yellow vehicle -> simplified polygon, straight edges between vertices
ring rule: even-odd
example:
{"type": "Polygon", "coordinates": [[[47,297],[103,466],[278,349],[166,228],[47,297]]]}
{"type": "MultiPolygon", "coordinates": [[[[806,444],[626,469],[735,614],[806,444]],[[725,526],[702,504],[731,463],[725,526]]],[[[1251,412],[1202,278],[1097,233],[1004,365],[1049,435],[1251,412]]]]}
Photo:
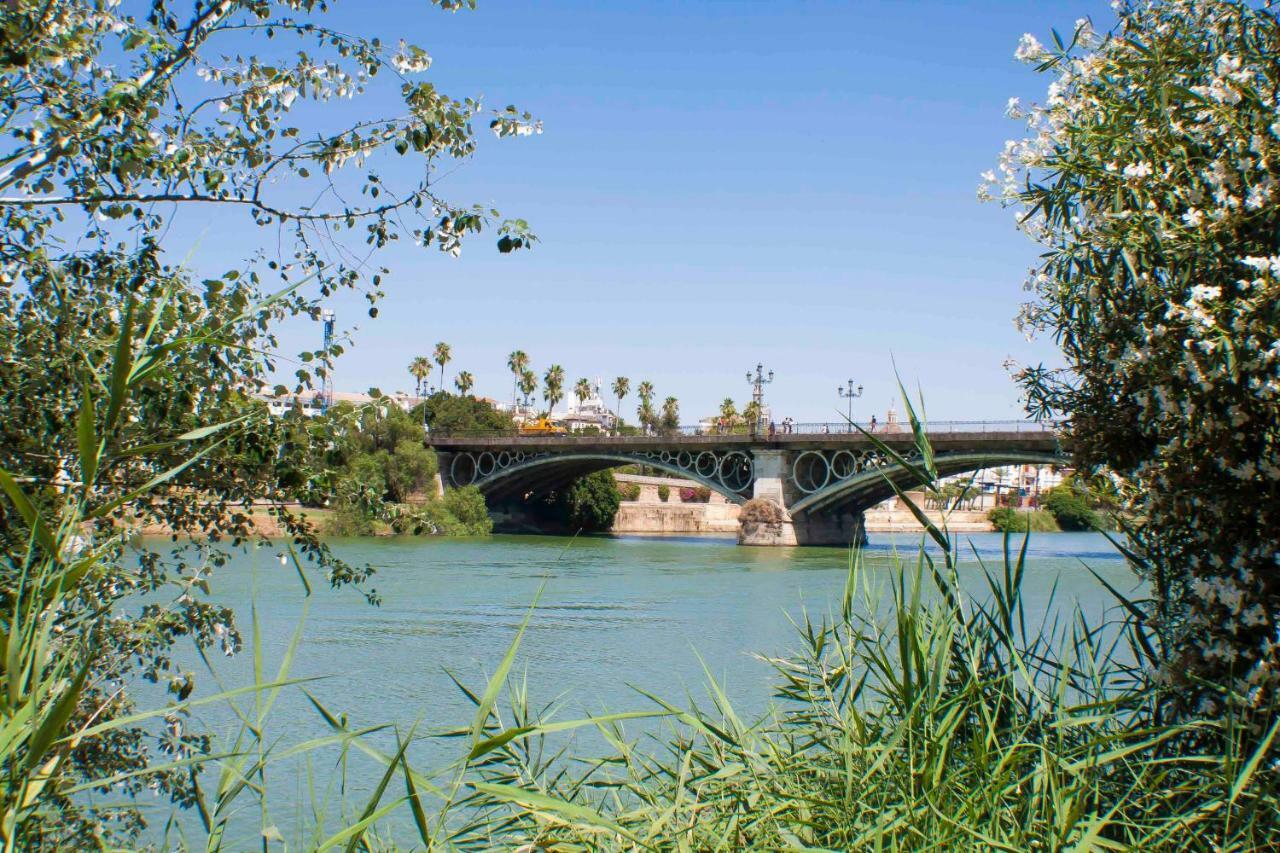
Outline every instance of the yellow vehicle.
{"type": "Polygon", "coordinates": [[[520,435],[562,435],[567,434],[567,430],[563,427],[553,423],[547,417],[541,417],[536,420],[523,424],[519,429],[520,435]]]}

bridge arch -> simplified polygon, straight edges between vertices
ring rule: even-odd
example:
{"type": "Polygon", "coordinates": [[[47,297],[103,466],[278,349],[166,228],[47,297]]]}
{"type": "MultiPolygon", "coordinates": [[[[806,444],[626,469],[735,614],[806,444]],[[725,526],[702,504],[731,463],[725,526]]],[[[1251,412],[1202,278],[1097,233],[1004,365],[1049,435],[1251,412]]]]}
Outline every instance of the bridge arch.
{"type": "MultiPolygon", "coordinates": [[[[789,509],[792,515],[836,512],[848,509],[863,511],[895,495],[894,485],[903,490],[914,487],[916,483],[910,472],[893,462],[886,459],[882,464],[852,473],[848,476],[829,482],[791,502],[789,509]]],[[[1014,450],[997,452],[949,452],[935,456],[935,463],[939,476],[948,476],[990,468],[1018,464],[1063,465],[1066,461],[1061,455],[1049,452],[1014,450]]]]}
{"type": "Polygon", "coordinates": [[[530,493],[546,493],[568,485],[578,478],[598,471],[629,464],[642,464],[703,485],[734,503],[743,503],[750,497],[754,479],[754,462],[751,454],[743,450],[679,453],[655,452],[633,453],[592,450],[580,452],[514,454],[464,451],[450,454],[441,471],[451,485],[457,487],[475,485],[489,500],[498,502],[521,498],[530,493]]]}

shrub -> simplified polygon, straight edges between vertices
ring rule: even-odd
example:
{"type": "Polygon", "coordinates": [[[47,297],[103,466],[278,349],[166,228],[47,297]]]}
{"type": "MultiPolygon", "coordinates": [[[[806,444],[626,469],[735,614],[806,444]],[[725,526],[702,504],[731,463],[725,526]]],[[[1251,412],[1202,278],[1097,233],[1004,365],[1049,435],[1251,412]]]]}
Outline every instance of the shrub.
{"type": "Polygon", "coordinates": [[[1009,507],[999,507],[989,511],[987,517],[997,531],[1008,532],[1054,532],[1060,529],[1052,514],[1042,510],[1032,510],[1028,511],[1020,510],[1009,507]]]}
{"type": "Polygon", "coordinates": [[[781,524],[784,520],[784,514],[782,508],[772,501],[764,498],[753,498],[743,505],[739,515],[739,520],[743,523],[766,524],[781,524]]]}
{"type": "Polygon", "coordinates": [[[625,501],[634,502],[638,500],[640,495],[641,489],[640,484],[630,482],[617,484],[621,499],[625,501]]]}
{"type": "Polygon", "coordinates": [[[616,482],[611,471],[606,470],[587,475],[579,479],[558,495],[557,502],[564,521],[571,530],[590,532],[607,531],[612,527],[621,499],[616,482]]]}
{"type": "Polygon", "coordinates": [[[679,491],[679,496],[681,501],[687,503],[704,503],[709,502],[711,491],[707,486],[698,486],[696,487],[681,487],[679,491]]]}
{"type": "Polygon", "coordinates": [[[443,498],[443,506],[462,527],[465,535],[488,535],[492,530],[492,521],[488,514],[484,497],[477,487],[471,486],[447,490],[443,498]]]}
{"type": "Polygon", "coordinates": [[[658,497],[661,502],[667,502],[670,495],[670,488],[666,484],[657,486],[657,493],[658,497]]]}
{"type": "Polygon", "coordinates": [[[1078,492],[1066,483],[1049,491],[1042,499],[1042,506],[1052,514],[1061,529],[1069,531],[1095,530],[1101,528],[1101,519],[1093,509],[1087,496],[1078,492]]]}
{"type": "Polygon", "coordinates": [[[1027,330],[1046,330],[1063,346],[1064,371],[1029,366],[1020,375],[1034,414],[1063,418],[1077,466],[1087,474],[1106,467],[1128,480],[1124,507],[1133,527],[1129,546],[1158,595],[1152,619],[1168,642],[1167,674],[1187,686],[1187,706],[1210,684],[1229,684],[1255,707],[1271,708],[1280,700],[1280,673],[1275,642],[1280,611],[1280,583],[1276,583],[1276,530],[1280,528],[1280,394],[1276,381],[1280,263],[1276,237],[1280,229],[1280,133],[1275,96],[1280,86],[1280,21],[1270,3],[1183,0],[1123,4],[1120,25],[1103,39],[1084,22],[1050,49],[1026,35],[1018,55],[1057,77],[1043,106],[1012,110],[1030,134],[1005,146],[997,190],[1017,211],[1019,225],[1044,246],[1026,286],[1036,295],[1021,317],[1027,330]]]}

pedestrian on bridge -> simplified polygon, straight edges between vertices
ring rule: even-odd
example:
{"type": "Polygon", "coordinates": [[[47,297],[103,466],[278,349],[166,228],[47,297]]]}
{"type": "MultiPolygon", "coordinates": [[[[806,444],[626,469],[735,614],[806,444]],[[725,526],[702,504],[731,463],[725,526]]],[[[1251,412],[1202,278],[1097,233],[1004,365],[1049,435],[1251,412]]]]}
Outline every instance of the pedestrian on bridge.
{"type": "Polygon", "coordinates": [[[775,439],[776,435],[776,426],[775,422],[771,420],[769,424],[768,433],[768,438],[771,440],[775,439]]]}

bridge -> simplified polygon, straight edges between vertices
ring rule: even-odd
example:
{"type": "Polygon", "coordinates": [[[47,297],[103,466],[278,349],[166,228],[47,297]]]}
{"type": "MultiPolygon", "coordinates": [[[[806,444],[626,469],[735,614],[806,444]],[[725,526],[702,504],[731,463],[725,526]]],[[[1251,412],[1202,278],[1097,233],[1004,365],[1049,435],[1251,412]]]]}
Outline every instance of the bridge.
{"type": "MultiPolygon", "coordinates": [[[[860,432],[848,432],[848,425],[801,425],[789,432],[770,435],[708,434],[689,427],[665,435],[524,435],[502,432],[428,436],[428,443],[436,452],[445,489],[476,485],[493,508],[515,509],[531,498],[561,489],[585,474],[632,463],[648,466],[701,484],[740,505],[752,499],[765,499],[782,511],[765,524],[745,523],[739,540],[745,544],[844,545],[862,537],[862,512],[894,495],[894,484],[905,489],[915,485],[906,471],[860,432]]],[[[940,476],[1014,464],[1065,464],[1057,433],[1051,424],[1014,421],[930,423],[927,431],[940,476]]],[[[875,438],[910,461],[920,458],[911,432],[877,432],[875,438]]]]}

